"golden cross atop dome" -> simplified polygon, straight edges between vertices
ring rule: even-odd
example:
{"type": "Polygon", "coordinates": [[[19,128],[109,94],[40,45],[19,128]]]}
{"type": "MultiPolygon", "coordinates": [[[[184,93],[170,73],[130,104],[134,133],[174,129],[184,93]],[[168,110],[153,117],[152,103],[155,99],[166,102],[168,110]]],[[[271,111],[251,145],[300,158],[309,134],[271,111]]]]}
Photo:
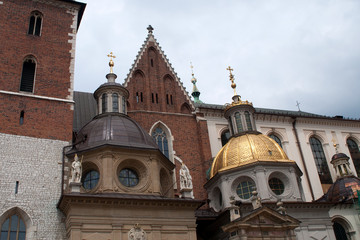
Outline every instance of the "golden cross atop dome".
{"type": "Polygon", "coordinates": [[[229,66],[228,67],[226,70],[228,70],[230,73],[229,78],[230,76],[230,81],[232,82],[231,86],[234,90],[234,96],[237,95],[236,90],[236,85],[234,81],[234,77],[232,73],[233,69],[229,66]]]}
{"type": "Polygon", "coordinates": [[[193,77],[194,75],[193,70],[193,66],[191,61],[190,63],[190,66],[192,74],[193,77]]]}
{"type": "Polygon", "coordinates": [[[111,53],[106,56],[109,57],[110,57],[109,65],[110,67],[110,73],[114,73],[113,72],[114,63],[113,58],[117,58],[115,57],[117,56],[113,55],[113,52],[109,52],[111,53]]]}

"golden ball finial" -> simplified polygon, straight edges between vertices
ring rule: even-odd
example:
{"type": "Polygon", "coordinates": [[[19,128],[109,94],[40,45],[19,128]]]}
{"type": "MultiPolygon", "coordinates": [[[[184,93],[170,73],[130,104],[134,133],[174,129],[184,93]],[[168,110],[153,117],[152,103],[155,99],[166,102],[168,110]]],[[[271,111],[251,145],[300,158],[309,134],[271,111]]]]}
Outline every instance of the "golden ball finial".
{"type": "Polygon", "coordinates": [[[113,52],[109,52],[111,53],[106,56],[110,57],[109,65],[110,67],[110,73],[114,73],[113,72],[114,63],[113,58],[117,58],[115,57],[117,56],[113,55],[113,52]]]}

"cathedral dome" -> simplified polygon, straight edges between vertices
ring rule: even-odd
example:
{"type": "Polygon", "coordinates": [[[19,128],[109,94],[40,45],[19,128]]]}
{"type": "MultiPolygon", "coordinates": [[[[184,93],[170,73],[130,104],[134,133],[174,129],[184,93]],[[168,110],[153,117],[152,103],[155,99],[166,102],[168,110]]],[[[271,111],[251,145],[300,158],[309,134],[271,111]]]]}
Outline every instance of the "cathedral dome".
{"type": "Polygon", "coordinates": [[[289,162],[293,163],[295,161],[289,160],[287,156],[281,147],[272,139],[258,132],[252,131],[254,132],[248,132],[232,137],[229,141],[219,152],[215,158],[213,162],[210,174],[210,179],[217,173],[222,171],[231,169],[239,167],[258,162],[289,162]]]}
{"type": "Polygon", "coordinates": [[[340,202],[355,198],[358,198],[358,193],[356,192],[360,190],[360,179],[354,176],[347,176],[339,178],[338,178],[334,184],[332,184],[328,191],[320,200],[321,201],[338,202],[340,202]]]}
{"type": "Polygon", "coordinates": [[[107,145],[131,148],[154,149],[158,149],[158,147],[152,138],[140,125],[125,114],[117,113],[105,113],[96,116],[80,130],[76,138],[74,147],[68,154],[91,149],[107,145]]]}

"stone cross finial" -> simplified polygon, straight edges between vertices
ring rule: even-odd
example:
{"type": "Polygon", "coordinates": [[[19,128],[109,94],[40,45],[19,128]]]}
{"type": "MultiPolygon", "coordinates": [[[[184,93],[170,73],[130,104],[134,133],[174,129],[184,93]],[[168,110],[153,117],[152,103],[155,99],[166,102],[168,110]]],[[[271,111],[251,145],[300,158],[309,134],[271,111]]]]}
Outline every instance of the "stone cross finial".
{"type": "Polygon", "coordinates": [[[147,28],[149,34],[151,34],[153,31],[154,30],[152,26],[150,24],[147,28]]]}
{"type": "Polygon", "coordinates": [[[113,73],[113,69],[114,63],[113,58],[117,58],[115,57],[117,56],[113,55],[113,52],[109,52],[111,53],[106,56],[110,57],[109,65],[110,67],[110,73],[113,73]]]}

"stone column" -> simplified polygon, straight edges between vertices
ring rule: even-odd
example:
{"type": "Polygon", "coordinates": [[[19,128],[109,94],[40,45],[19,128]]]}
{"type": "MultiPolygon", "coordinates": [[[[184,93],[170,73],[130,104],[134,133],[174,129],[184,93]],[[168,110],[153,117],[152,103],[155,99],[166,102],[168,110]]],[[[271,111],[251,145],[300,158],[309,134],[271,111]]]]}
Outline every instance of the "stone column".
{"type": "Polygon", "coordinates": [[[260,193],[260,196],[262,200],[268,200],[270,199],[269,195],[267,178],[266,174],[266,170],[262,167],[260,168],[255,168],[255,173],[257,181],[257,192],[260,193]]]}
{"type": "Polygon", "coordinates": [[[151,235],[152,239],[161,239],[161,231],[162,225],[151,225],[151,235]]]}
{"type": "Polygon", "coordinates": [[[113,158],[112,154],[108,153],[105,153],[101,158],[103,169],[102,177],[103,181],[102,183],[103,189],[101,190],[105,191],[109,190],[112,191],[113,189],[113,184],[112,186],[113,180],[113,158]]]}
{"type": "Polygon", "coordinates": [[[113,228],[112,235],[112,239],[115,240],[120,240],[124,239],[122,237],[122,233],[121,233],[123,225],[124,224],[113,224],[112,227],[113,228]]]}
{"type": "Polygon", "coordinates": [[[160,193],[160,171],[158,159],[151,157],[150,156],[151,164],[151,173],[150,173],[152,177],[153,187],[153,192],[156,193],[160,193]]]}

